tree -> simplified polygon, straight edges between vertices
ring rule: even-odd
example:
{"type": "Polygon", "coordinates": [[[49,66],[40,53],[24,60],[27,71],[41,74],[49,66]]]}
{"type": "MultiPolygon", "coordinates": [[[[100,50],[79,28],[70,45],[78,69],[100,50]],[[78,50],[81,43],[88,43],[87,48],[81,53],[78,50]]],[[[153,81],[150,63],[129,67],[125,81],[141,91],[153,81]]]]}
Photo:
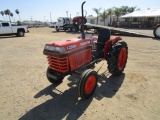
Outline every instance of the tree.
{"type": "Polygon", "coordinates": [[[10,14],[11,18],[12,16],[12,21],[13,19],[13,13],[11,11],[10,14]]]}
{"type": "MultiPolygon", "coordinates": [[[[7,8],[4,12],[5,15],[7,16],[7,14],[11,23],[10,16],[10,10],[8,9],[7,8]]],[[[7,18],[8,17],[6,17],[6,18],[7,18]]]]}
{"type": "Polygon", "coordinates": [[[21,20],[19,13],[20,13],[18,9],[15,10],[16,14],[18,14],[19,18],[20,22],[21,20]]]}
{"type": "Polygon", "coordinates": [[[4,15],[4,11],[1,11],[0,13],[3,17],[4,21],[5,20],[4,15]]]}
{"type": "Polygon", "coordinates": [[[121,11],[123,16],[124,15],[128,13],[130,8],[127,6],[121,6],[121,11]]]}
{"type": "Polygon", "coordinates": [[[101,9],[102,8],[96,9],[98,8],[94,8],[92,9],[96,12],[97,16],[97,26],[98,24],[98,17],[100,13],[101,9]]]}
{"type": "Polygon", "coordinates": [[[104,24],[105,27],[105,20],[108,16],[108,14],[106,10],[104,8],[104,11],[99,15],[102,17],[104,24]]]}
{"type": "Polygon", "coordinates": [[[122,13],[121,8],[115,8],[114,11],[114,13],[117,18],[117,22],[119,22],[118,19],[122,13]]]}
{"type": "Polygon", "coordinates": [[[111,24],[112,20],[111,22],[111,17],[113,14],[114,13],[112,8],[108,8],[110,9],[107,9],[108,14],[110,17],[110,26],[111,24]]]}
{"type": "Polygon", "coordinates": [[[132,7],[130,7],[128,11],[130,13],[135,11],[136,10],[136,6],[132,7]]]}

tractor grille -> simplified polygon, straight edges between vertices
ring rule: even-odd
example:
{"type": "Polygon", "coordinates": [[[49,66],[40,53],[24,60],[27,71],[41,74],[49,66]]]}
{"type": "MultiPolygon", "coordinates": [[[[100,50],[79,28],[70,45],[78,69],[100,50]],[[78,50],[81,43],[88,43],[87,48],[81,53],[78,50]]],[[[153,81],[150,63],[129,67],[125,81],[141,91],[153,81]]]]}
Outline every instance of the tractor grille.
{"type": "Polygon", "coordinates": [[[68,57],[62,58],[58,58],[51,56],[53,57],[49,56],[47,57],[48,61],[49,67],[50,68],[56,71],[64,73],[68,71],[69,69],[68,61],[68,57]]]}

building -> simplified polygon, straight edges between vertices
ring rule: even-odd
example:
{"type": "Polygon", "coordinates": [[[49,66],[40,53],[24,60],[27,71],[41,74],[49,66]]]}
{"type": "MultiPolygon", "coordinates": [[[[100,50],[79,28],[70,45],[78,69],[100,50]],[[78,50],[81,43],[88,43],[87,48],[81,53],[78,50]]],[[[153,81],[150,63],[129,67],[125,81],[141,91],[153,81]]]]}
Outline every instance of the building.
{"type": "Polygon", "coordinates": [[[125,20],[123,21],[121,21],[120,24],[121,27],[136,28],[152,28],[158,24],[160,24],[160,10],[137,10],[139,11],[135,11],[131,13],[127,14],[123,16],[120,17],[123,19],[125,20]]]}

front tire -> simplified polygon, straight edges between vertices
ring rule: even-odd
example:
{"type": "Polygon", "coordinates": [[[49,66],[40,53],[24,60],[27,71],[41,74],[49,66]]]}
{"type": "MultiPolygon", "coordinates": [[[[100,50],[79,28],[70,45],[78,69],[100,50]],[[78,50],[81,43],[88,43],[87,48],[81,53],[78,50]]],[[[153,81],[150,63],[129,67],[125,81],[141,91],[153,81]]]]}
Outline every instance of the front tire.
{"type": "Polygon", "coordinates": [[[56,30],[58,33],[59,30],[57,26],[56,25],[56,30]]]}
{"type": "Polygon", "coordinates": [[[108,68],[109,72],[113,75],[119,75],[123,72],[127,62],[128,54],[128,47],[126,43],[127,42],[122,41],[120,42],[115,43],[112,47],[112,49],[109,53],[107,59],[108,68]]]}
{"type": "Polygon", "coordinates": [[[55,84],[59,84],[63,81],[64,77],[63,74],[59,73],[60,72],[55,71],[48,67],[46,74],[47,78],[49,82],[55,84]]]}
{"type": "Polygon", "coordinates": [[[78,92],[79,96],[83,99],[87,99],[92,96],[95,91],[95,90],[97,86],[98,77],[96,71],[95,71],[91,69],[87,69],[89,70],[85,70],[82,74],[79,81],[78,85],[77,89],[78,87],[78,92]]]}

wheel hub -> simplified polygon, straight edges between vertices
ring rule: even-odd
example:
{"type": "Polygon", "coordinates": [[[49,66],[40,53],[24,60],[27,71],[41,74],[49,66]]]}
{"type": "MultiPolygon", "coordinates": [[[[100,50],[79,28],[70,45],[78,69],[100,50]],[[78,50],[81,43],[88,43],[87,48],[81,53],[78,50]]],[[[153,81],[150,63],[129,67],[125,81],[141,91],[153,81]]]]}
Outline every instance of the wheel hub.
{"type": "Polygon", "coordinates": [[[93,90],[96,84],[96,79],[94,75],[93,75],[89,77],[86,82],[85,86],[84,90],[85,88],[85,93],[88,94],[90,94],[93,90]]]}
{"type": "Polygon", "coordinates": [[[125,48],[122,48],[122,50],[120,52],[118,60],[118,67],[121,71],[124,67],[126,62],[126,59],[127,55],[126,57],[127,53],[125,48]]]}

